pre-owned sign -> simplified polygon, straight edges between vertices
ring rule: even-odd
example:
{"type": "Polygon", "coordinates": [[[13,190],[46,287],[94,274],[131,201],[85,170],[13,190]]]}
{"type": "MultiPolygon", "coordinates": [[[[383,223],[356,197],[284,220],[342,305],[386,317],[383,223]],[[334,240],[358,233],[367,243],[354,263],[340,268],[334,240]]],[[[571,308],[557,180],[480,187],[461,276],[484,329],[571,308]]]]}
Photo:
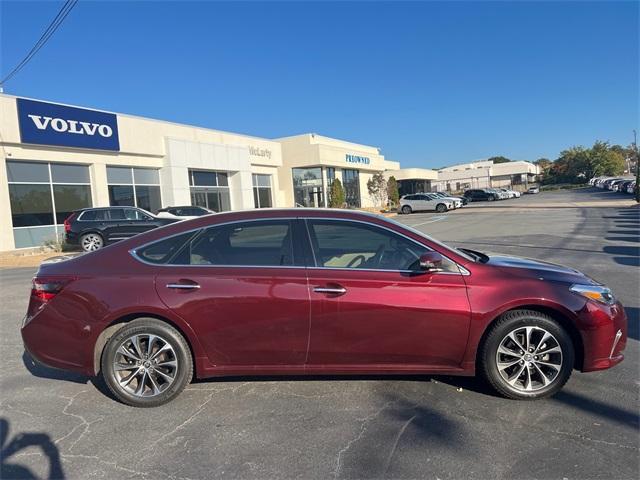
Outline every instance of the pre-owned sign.
{"type": "Polygon", "coordinates": [[[21,139],[22,143],[39,144],[103,150],[120,151],[117,120],[116,114],[18,98],[17,105],[21,139]]]}

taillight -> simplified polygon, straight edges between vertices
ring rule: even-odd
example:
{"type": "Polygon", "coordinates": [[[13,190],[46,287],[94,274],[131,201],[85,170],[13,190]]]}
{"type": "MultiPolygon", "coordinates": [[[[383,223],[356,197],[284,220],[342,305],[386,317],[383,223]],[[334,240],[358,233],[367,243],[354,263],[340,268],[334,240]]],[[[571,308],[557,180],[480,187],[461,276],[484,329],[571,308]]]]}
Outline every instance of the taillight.
{"type": "Polygon", "coordinates": [[[67,277],[35,277],[32,282],[32,286],[31,295],[43,303],[46,303],[59,294],[66,285],[73,280],[73,278],[67,277]]]}
{"type": "Polygon", "coordinates": [[[66,218],[63,223],[65,232],[67,233],[71,231],[71,221],[75,218],[76,214],[75,212],[72,213],[66,218]]]}

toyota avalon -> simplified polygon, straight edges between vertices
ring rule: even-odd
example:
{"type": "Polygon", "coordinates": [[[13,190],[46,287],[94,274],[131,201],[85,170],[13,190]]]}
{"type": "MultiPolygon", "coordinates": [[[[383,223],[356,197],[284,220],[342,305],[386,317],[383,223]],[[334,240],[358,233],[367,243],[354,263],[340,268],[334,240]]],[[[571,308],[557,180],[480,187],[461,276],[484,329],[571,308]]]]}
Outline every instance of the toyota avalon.
{"type": "Polygon", "coordinates": [[[607,369],[622,361],[627,331],[626,313],[609,288],[573,269],[539,261],[451,248],[415,230],[382,217],[352,211],[295,209],[231,212],[174,223],[65,261],[43,263],[34,278],[28,308],[21,330],[25,348],[37,362],[91,376],[100,375],[114,395],[125,404],[142,407],[158,406],[175,398],[192,379],[230,375],[409,374],[481,375],[499,394],[512,399],[535,399],[549,396],[560,390],[575,369],[585,372],[607,369]]]}

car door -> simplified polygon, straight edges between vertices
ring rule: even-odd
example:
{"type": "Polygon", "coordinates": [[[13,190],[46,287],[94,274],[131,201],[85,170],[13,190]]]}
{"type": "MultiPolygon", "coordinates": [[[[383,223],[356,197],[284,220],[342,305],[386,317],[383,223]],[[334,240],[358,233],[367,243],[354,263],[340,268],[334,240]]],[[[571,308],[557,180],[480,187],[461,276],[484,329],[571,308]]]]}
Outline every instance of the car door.
{"type": "Polygon", "coordinates": [[[309,297],[304,263],[295,246],[292,219],[245,221],[209,227],[190,239],[171,264],[161,268],[156,278],[156,287],[159,296],[166,306],[192,326],[206,350],[211,363],[231,371],[244,371],[258,365],[266,368],[286,365],[303,367],[307,352],[309,332],[309,297]]]}
{"type": "Polygon", "coordinates": [[[431,210],[430,204],[430,200],[428,196],[424,194],[417,194],[416,197],[416,202],[417,206],[416,210],[421,211],[431,210]]]}
{"type": "Polygon", "coordinates": [[[463,275],[457,264],[445,258],[442,273],[424,273],[418,271],[419,256],[430,249],[407,237],[380,226],[354,221],[319,219],[306,219],[315,264],[308,272],[311,304],[311,328],[308,362],[309,370],[326,368],[341,370],[419,369],[424,367],[450,369],[459,366],[466,348],[470,317],[470,309],[463,275]]]}
{"type": "Polygon", "coordinates": [[[123,224],[126,223],[126,217],[124,212],[125,208],[110,208],[105,210],[106,215],[102,223],[101,229],[104,239],[108,242],[112,242],[128,238],[126,234],[123,230],[123,224]]]}
{"type": "Polygon", "coordinates": [[[157,220],[140,210],[135,208],[124,208],[124,214],[125,218],[120,222],[119,229],[119,234],[125,239],[158,227],[158,223],[157,220]]]}

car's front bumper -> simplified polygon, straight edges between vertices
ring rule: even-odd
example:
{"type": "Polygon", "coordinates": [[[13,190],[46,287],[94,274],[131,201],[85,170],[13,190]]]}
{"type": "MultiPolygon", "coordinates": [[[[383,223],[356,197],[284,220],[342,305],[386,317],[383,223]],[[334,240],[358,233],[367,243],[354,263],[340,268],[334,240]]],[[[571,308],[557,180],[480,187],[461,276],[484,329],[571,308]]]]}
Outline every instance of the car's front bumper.
{"type": "Polygon", "coordinates": [[[581,370],[585,372],[607,369],[616,365],[624,359],[623,351],[626,347],[627,335],[627,317],[623,307],[619,302],[612,306],[602,305],[589,301],[580,313],[581,333],[584,350],[583,364],[581,370]]]}

